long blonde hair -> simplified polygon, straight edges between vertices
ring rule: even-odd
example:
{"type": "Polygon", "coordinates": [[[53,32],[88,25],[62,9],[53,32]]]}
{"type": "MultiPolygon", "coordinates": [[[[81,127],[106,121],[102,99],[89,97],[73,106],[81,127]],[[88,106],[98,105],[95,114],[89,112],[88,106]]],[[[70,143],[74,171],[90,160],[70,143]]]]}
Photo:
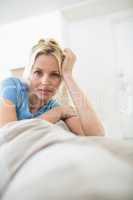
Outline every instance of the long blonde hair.
{"type": "MultiPolygon", "coordinates": [[[[48,55],[52,55],[57,59],[59,66],[59,71],[61,74],[61,70],[63,59],[64,59],[63,50],[59,44],[55,39],[51,38],[47,38],[46,40],[42,39],[41,39],[32,47],[31,52],[30,58],[29,65],[27,65],[24,69],[23,75],[22,77],[25,82],[29,85],[30,85],[30,77],[32,72],[33,66],[35,61],[38,56],[43,54],[48,55]]],[[[70,96],[65,85],[63,81],[62,81],[57,93],[56,94],[54,97],[58,100],[63,104],[71,104],[70,101],[70,96]]]]}

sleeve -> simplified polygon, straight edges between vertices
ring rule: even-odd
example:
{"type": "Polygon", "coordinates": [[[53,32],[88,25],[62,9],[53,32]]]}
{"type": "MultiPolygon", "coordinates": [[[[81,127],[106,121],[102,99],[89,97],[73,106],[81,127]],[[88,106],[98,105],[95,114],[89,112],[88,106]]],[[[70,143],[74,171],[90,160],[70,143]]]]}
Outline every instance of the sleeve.
{"type": "Polygon", "coordinates": [[[55,99],[52,99],[51,103],[50,104],[50,109],[55,108],[53,107],[61,106],[61,103],[55,99]]]}
{"type": "Polygon", "coordinates": [[[17,87],[15,82],[13,78],[9,78],[2,80],[0,84],[0,98],[3,99],[7,99],[11,101],[16,107],[17,105],[17,87]]]}

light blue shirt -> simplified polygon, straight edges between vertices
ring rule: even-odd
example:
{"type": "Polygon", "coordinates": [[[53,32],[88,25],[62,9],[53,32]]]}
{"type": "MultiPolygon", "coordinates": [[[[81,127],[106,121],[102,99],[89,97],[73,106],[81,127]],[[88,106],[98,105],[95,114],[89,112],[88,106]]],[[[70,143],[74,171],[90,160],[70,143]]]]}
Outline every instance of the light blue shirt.
{"type": "Polygon", "coordinates": [[[45,105],[40,108],[35,112],[34,113],[30,112],[29,108],[28,91],[28,87],[26,83],[22,80],[15,77],[11,77],[4,79],[0,84],[0,98],[8,99],[9,100],[15,105],[16,109],[17,118],[18,120],[35,118],[36,117],[40,115],[57,106],[59,106],[59,102],[58,104],[57,100],[51,99],[45,105]]]}

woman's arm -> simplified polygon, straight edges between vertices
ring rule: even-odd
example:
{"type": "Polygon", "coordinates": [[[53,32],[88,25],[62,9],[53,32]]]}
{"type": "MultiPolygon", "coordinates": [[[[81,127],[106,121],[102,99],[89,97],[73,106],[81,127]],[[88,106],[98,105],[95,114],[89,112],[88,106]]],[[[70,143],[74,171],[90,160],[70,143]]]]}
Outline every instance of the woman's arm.
{"type": "Polygon", "coordinates": [[[79,135],[84,135],[84,134],[81,127],[79,118],[78,117],[75,112],[71,106],[58,106],[56,107],[55,107],[45,113],[42,114],[39,118],[46,120],[52,123],[55,123],[59,121],[59,120],[63,120],[66,124],[70,130],[71,131],[76,134],[79,135]]]}
{"type": "Polygon", "coordinates": [[[84,135],[99,136],[104,136],[104,129],[101,122],[93,108],[90,102],[87,98],[83,93],[81,89],[80,89],[75,81],[72,76],[72,68],[75,62],[76,58],[72,51],[69,49],[65,49],[64,51],[65,59],[62,65],[62,75],[65,83],[71,96],[76,109],[79,117],[79,120],[81,129],[84,134],[84,135]]]}
{"type": "Polygon", "coordinates": [[[0,127],[1,127],[7,123],[13,121],[17,121],[16,112],[15,105],[10,101],[5,99],[1,99],[0,102],[0,127]]]}
{"type": "Polygon", "coordinates": [[[57,106],[44,113],[39,117],[43,119],[44,119],[52,123],[55,123],[59,121],[59,120],[63,120],[63,121],[71,117],[77,116],[76,115],[76,114],[72,107],[70,106],[57,106]]]}
{"type": "Polygon", "coordinates": [[[71,131],[77,135],[85,136],[84,135],[84,134],[83,130],[81,126],[80,120],[78,116],[74,116],[70,117],[64,120],[64,121],[70,130],[71,131]]]}
{"type": "Polygon", "coordinates": [[[42,114],[39,118],[43,119],[49,122],[54,123],[58,122],[62,117],[62,114],[60,106],[56,106],[58,107],[55,107],[48,111],[42,114]]]}

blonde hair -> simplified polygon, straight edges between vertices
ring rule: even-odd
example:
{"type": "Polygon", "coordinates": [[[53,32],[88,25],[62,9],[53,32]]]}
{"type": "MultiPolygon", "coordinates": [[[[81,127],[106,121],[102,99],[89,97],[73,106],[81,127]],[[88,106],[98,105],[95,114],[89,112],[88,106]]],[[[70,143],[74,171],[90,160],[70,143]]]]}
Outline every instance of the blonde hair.
{"type": "MultiPolygon", "coordinates": [[[[59,72],[61,73],[62,62],[64,58],[63,51],[63,50],[59,44],[56,40],[52,38],[49,38],[45,40],[43,39],[41,39],[32,47],[31,52],[29,65],[26,66],[23,73],[23,77],[22,77],[25,82],[29,85],[30,85],[30,76],[32,72],[33,66],[35,61],[38,56],[43,54],[48,55],[52,55],[57,59],[59,66],[59,72]]],[[[62,104],[70,103],[70,96],[65,85],[63,81],[62,81],[57,93],[55,96],[55,98],[59,100],[62,104]]]]}
{"type": "Polygon", "coordinates": [[[31,50],[30,60],[29,65],[26,66],[24,70],[23,77],[26,81],[28,80],[31,74],[31,72],[33,68],[34,63],[36,59],[39,55],[45,54],[46,55],[50,55],[48,54],[55,56],[59,64],[59,70],[61,73],[61,65],[63,57],[63,51],[59,45],[54,39],[50,39],[44,40],[45,39],[41,39],[37,42],[38,43],[34,45],[31,50]]]}

